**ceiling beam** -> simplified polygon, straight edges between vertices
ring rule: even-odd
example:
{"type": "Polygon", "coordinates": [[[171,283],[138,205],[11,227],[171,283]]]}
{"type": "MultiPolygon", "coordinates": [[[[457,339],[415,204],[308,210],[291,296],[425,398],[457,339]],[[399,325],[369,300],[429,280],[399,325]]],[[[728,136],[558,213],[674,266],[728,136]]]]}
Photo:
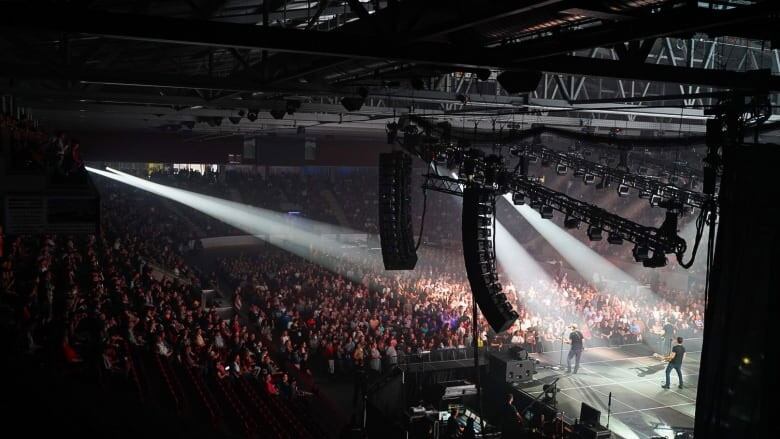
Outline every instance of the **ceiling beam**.
{"type": "Polygon", "coordinates": [[[700,32],[755,23],[759,25],[775,19],[780,11],[780,1],[765,1],[754,5],[735,8],[723,11],[718,11],[695,7],[681,7],[668,12],[663,12],[647,15],[641,18],[582,29],[509,45],[496,49],[496,53],[517,61],[528,60],[566,54],[574,51],[597,47],[610,47],[627,42],[700,32]]]}
{"type": "Polygon", "coordinates": [[[700,31],[728,25],[738,25],[765,20],[780,11],[780,2],[768,1],[759,4],[722,11],[682,8],[666,13],[653,14],[644,18],[573,31],[568,33],[493,49],[466,48],[450,44],[427,43],[409,46],[390,37],[365,35],[359,37],[345,32],[309,32],[299,30],[164,17],[77,10],[33,7],[20,3],[4,7],[4,13],[0,18],[0,26],[66,32],[86,33],[105,37],[165,43],[240,48],[257,48],[275,51],[353,58],[436,64],[472,68],[489,67],[504,68],[508,61],[521,61],[543,58],[598,46],[611,47],[624,42],[700,31]]]}
{"type": "Polygon", "coordinates": [[[58,32],[86,33],[110,38],[162,43],[233,48],[248,48],[313,55],[335,56],[359,59],[387,59],[421,61],[431,58],[436,62],[474,67],[488,63],[480,55],[467,53],[453,45],[437,44],[435,48],[423,47],[412,50],[399,46],[396,39],[383,37],[357,38],[353,35],[340,32],[305,31],[300,30],[165,17],[90,11],[77,11],[53,8],[33,8],[28,5],[16,4],[4,8],[4,13],[0,17],[0,27],[25,28],[58,32]]]}
{"type": "Polygon", "coordinates": [[[550,58],[538,59],[533,61],[518,63],[513,67],[579,75],[600,76],[672,83],[692,84],[723,88],[772,91],[780,90],[780,76],[772,75],[769,69],[743,72],[685,67],[647,63],[634,63],[617,60],[602,59],[574,56],[562,56],[550,58]]]}

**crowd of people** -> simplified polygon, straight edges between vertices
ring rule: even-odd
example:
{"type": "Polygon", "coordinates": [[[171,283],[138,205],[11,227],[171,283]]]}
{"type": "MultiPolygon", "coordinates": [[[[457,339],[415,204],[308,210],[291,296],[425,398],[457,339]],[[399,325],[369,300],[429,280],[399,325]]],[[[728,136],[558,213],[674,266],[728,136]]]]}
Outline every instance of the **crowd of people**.
{"type": "MultiPolygon", "coordinates": [[[[493,345],[521,345],[533,353],[556,349],[567,325],[577,322],[591,346],[649,342],[669,325],[686,338],[699,335],[703,328],[703,298],[693,290],[682,291],[661,285],[652,290],[560,277],[514,284],[501,274],[505,292],[521,316],[506,334],[493,334],[484,318],[476,321],[478,338],[473,340],[472,300],[459,246],[421,246],[416,270],[408,272],[385,272],[379,251],[356,264],[339,255],[309,254],[304,258],[268,245],[257,254],[226,257],[218,262],[219,272],[203,273],[186,262],[186,253],[197,250],[200,238],[242,232],[191,209],[107,179],[97,179],[102,198],[102,234],[83,238],[55,236],[0,238],[3,301],[14,304],[21,341],[31,353],[46,345],[55,347],[60,359],[68,364],[94,360],[113,373],[128,373],[127,351],[140,349],[173,359],[208,376],[226,380],[249,376],[263,381],[267,394],[292,399],[302,395],[314,368],[333,375],[364,371],[378,375],[408,361],[416,361],[426,352],[493,345]],[[228,315],[203,303],[202,287],[219,287],[220,278],[229,282],[233,312],[228,315]],[[316,262],[326,258],[331,262],[326,268],[316,262]]],[[[270,177],[250,185],[245,175],[186,172],[152,174],[153,181],[228,199],[235,197],[268,209],[285,209],[289,201],[309,200],[302,213],[310,218],[333,222],[339,216],[320,193],[329,189],[352,227],[376,233],[376,195],[355,189],[372,181],[371,172],[356,172],[334,182],[332,176],[300,176],[270,177]],[[267,198],[259,188],[273,187],[267,198]]],[[[459,222],[449,220],[458,204],[452,197],[428,194],[426,215],[429,231],[443,243],[458,241],[459,222]]],[[[414,207],[418,221],[422,214],[421,201],[414,207]]]]}
{"type": "MultiPolygon", "coordinates": [[[[471,295],[459,252],[452,249],[422,247],[415,272],[396,273],[382,270],[378,259],[367,259],[363,265],[344,264],[334,270],[277,249],[270,248],[255,256],[242,256],[221,260],[220,271],[231,280],[241,308],[246,310],[250,322],[256,322],[265,333],[281,333],[280,349],[284,359],[295,367],[308,367],[299,359],[319,359],[330,373],[347,373],[361,366],[378,373],[401,362],[413,361],[425,352],[472,347],[471,295]]],[[[493,334],[484,320],[478,322],[478,346],[519,344],[532,352],[555,350],[570,323],[579,323],[591,346],[613,346],[648,341],[654,348],[666,324],[673,325],[676,333],[688,337],[700,335],[703,328],[703,300],[695,294],[673,290],[661,290],[651,294],[647,289],[560,279],[556,281],[538,280],[521,285],[504,282],[504,291],[517,307],[521,318],[505,334],[493,334]]]]}
{"type": "Polygon", "coordinates": [[[10,114],[0,114],[0,151],[6,158],[7,164],[5,172],[21,174],[48,174],[60,180],[75,180],[80,181],[84,179],[84,162],[81,155],[80,144],[79,140],[68,136],[64,131],[51,135],[39,128],[34,120],[26,117],[17,117],[10,114]]]}

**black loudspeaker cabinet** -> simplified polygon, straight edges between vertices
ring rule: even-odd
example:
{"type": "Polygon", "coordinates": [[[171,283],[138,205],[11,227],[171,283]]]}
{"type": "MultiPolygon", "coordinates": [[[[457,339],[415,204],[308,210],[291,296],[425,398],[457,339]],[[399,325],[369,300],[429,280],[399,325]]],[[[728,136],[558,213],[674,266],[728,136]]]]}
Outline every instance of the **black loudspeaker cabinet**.
{"type": "Polygon", "coordinates": [[[531,358],[520,360],[512,358],[506,353],[491,353],[489,359],[489,368],[491,376],[496,380],[508,383],[517,383],[526,382],[532,380],[535,373],[535,360],[531,358]]]}
{"type": "Polygon", "coordinates": [[[384,265],[386,270],[413,270],[417,261],[416,247],[412,223],[411,198],[412,191],[411,186],[412,165],[411,158],[400,151],[380,154],[379,160],[380,164],[378,186],[379,201],[378,206],[380,239],[384,265]]]}

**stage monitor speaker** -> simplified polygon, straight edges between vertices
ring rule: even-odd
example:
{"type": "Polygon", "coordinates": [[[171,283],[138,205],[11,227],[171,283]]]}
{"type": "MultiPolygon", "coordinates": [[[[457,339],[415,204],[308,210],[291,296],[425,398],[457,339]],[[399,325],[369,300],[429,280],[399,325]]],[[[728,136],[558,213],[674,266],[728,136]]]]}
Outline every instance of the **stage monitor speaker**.
{"type": "Polygon", "coordinates": [[[411,177],[412,169],[411,158],[402,152],[396,152],[380,154],[380,169],[378,185],[379,203],[379,227],[382,252],[385,270],[413,270],[417,261],[415,241],[412,226],[411,199],[411,177]]]}
{"type": "Polygon", "coordinates": [[[497,80],[501,86],[510,94],[525,93],[535,91],[542,77],[542,73],[538,71],[505,71],[497,76],[497,80]]]}
{"type": "Polygon", "coordinates": [[[503,353],[491,353],[489,359],[489,370],[492,377],[499,382],[514,383],[519,383],[531,381],[536,372],[535,367],[535,360],[531,358],[520,360],[513,359],[509,354],[503,353]]]}
{"type": "Polygon", "coordinates": [[[576,424],[573,429],[574,437],[581,439],[604,439],[611,438],[612,434],[610,430],[605,427],[601,426],[590,426],[583,424],[576,424]]]}
{"type": "Polygon", "coordinates": [[[472,293],[483,315],[495,332],[500,333],[508,329],[519,316],[502,292],[502,288],[495,270],[496,265],[492,245],[492,224],[494,219],[495,197],[491,189],[483,187],[467,186],[463,191],[462,236],[464,260],[468,278],[472,293]]]}

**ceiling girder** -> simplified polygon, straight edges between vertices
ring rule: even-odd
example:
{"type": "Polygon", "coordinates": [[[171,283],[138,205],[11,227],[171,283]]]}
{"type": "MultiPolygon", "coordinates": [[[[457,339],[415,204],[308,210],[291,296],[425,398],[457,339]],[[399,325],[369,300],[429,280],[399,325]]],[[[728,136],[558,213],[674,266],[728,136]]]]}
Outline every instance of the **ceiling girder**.
{"type": "Polygon", "coordinates": [[[0,19],[0,26],[92,34],[113,38],[178,44],[248,48],[258,48],[276,51],[365,59],[390,60],[476,68],[482,67],[507,68],[507,64],[565,54],[576,50],[600,46],[612,47],[624,42],[706,30],[712,28],[764,21],[775,16],[780,10],[780,2],[770,1],[724,11],[680,8],[671,12],[654,14],[643,18],[599,26],[498,48],[476,50],[448,44],[426,43],[409,46],[394,39],[378,36],[363,35],[359,38],[345,32],[311,32],[289,29],[162,17],[51,8],[35,8],[21,4],[8,5],[0,19]]]}

